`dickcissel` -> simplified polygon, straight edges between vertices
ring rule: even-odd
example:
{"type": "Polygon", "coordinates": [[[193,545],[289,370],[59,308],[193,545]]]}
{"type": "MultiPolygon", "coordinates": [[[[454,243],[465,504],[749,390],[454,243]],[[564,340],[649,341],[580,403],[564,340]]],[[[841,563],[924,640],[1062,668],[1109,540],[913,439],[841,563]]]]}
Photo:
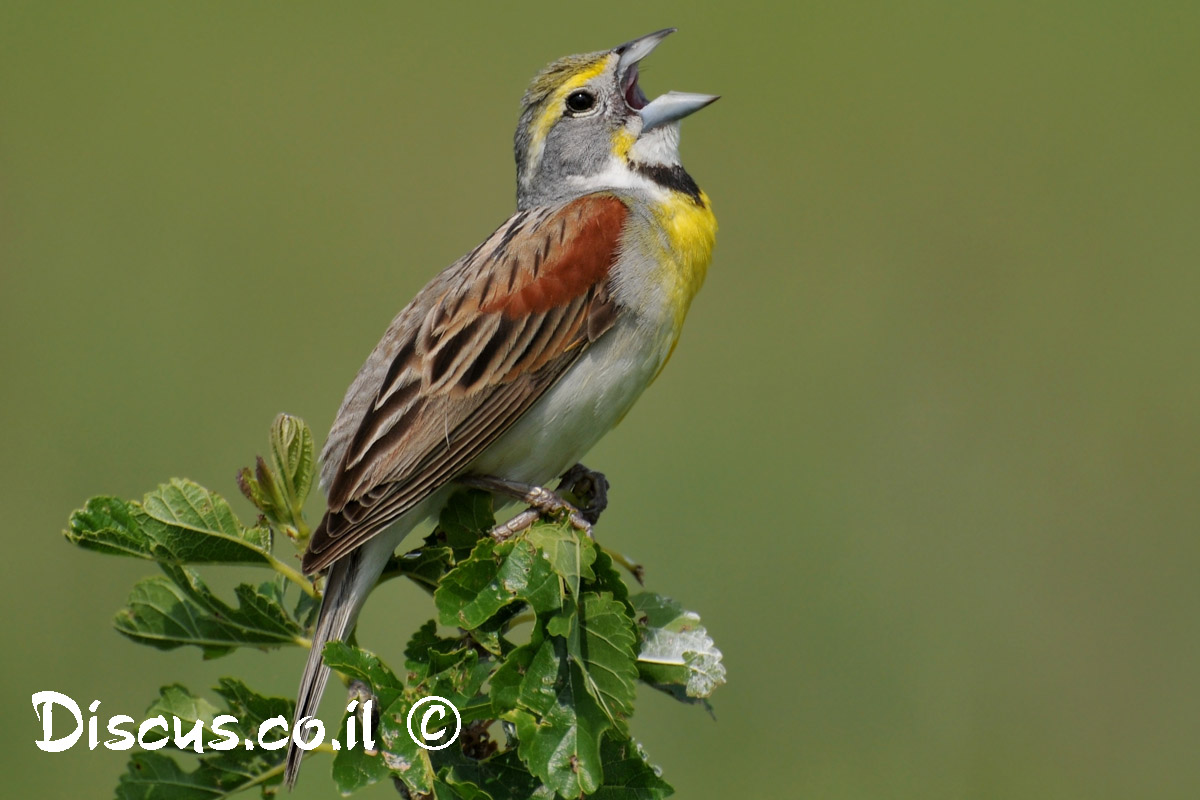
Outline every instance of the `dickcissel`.
{"type": "MultiPolygon", "coordinates": [[[[298,695],[294,726],[315,714],[330,670],[322,663],[322,646],[347,634],[393,551],[411,529],[439,513],[456,482],[466,480],[534,501],[555,497],[541,486],[578,461],[624,415],[667,362],[711,259],[716,225],[707,197],[679,162],[679,120],[718,99],[710,95],[669,92],[649,102],[638,85],[638,64],[674,29],[667,28],[608,50],[561,58],[540,71],[525,93],[515,140],[518,185],[517,211],[480,245],[436,276],[396,317],[348,389],[322,452],[321,484],[329,505],[302,558],[306,573],[329,569],[320,613],[298,695]]],[[[294,784],[302,752],[292,744],[287,755],[286,782],[294,784]]]]}

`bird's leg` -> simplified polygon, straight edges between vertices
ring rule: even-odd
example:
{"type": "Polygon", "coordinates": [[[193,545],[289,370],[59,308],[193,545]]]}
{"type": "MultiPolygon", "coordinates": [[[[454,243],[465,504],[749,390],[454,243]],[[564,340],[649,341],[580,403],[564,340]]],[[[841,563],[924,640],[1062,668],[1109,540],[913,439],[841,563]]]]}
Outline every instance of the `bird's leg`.
{"type": "Polygon", "coordinates": [[[608,504],[608,491],[610,484],[604,474],[590,469],[578,462],[563,475],[557,488],[558,493],[566,491],[581,502],[578,508],[585,520],[595,525],[608,504]]]}
{"type": "Polygon", "coordinates": [[[529,528],[542,516],[542,512],[536,508],[528,508],[513,517],[506,522],[492,528],[489,535],[497,541],[504,541],[520,532],[529,528]]]}
{"type": "Polygon", "coordinates": [[[528,528],[539,518],[565,512],[569,523],[592,538],[592,526],[590,521],[573,505],[562,498],[555,492],[540,486],[522,483],[492,476],[471,475],[457,479],[461,484],[514,498],[528,504],[530,508],[518,514],[507,522],[492,529],[491,534],[493,538],[502,541],[528,528]]]}

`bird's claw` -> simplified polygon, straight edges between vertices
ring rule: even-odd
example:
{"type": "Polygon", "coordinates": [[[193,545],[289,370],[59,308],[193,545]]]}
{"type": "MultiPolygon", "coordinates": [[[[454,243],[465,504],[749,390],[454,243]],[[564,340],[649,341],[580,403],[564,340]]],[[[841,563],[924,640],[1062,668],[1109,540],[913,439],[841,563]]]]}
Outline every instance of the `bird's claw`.
{"type": "Polygon", "coordinates": [[[499,541],[503,541],[531,527],[538,519],[565,514],[566,520],[574,528],[593,538],[592,525],[580,510],[553,491],[539,486],[532,486],[519,498],[531,506],[506,522],[493,528],[490,535],[499,541]]]}
{"type": "Polygon", "coordinates": [[[506,522],[496,526],[489,533],[496,541],[504,541],[533,525],[539,518],[565,515],[566,521],[575,529],[594,539],[592,525],[606,504],[608,483],[602,474],[588,471],[579,464],[563,476],[559,490],[568,489],[575,493],[575,487],[585,485],[592,487],[588,504],[581,509],[564,499],[556,492],[537,485],[531,485],[489,476],[469,476],[459,479],[462,484],[506,495],[527,503],[529,507],[506,522]]]}
{"type": "Polygon", "coordinates": [[[578,510],[583,518],[594,525],[608,505],[608,491],[611,485],[603,473],[589,469],[581,463],[577,463],[562,476],[557,490],[561,492],[565,491],[581,501],[578,510]]]}

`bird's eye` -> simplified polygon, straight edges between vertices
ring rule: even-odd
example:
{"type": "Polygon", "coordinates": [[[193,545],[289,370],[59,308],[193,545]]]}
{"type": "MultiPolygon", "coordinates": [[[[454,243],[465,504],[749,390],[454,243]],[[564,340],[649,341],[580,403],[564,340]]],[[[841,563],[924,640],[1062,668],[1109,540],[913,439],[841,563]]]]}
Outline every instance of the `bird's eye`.
{"type": "Polygon", "coordinates": [[[596,99],[594,95],[587,91],[580,90],[571,93],[566,100],[567,108],[571,111],[577,113],[585,112],[594,106],[596,99]]]}

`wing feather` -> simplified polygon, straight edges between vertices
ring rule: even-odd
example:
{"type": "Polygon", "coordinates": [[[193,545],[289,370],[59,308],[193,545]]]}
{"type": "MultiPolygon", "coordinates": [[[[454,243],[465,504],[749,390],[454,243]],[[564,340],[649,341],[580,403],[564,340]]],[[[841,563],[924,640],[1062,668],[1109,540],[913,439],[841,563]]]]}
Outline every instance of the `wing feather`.
{"type": "Polygon", "coordinates": [[[313,535],[302,563],[307,572],[319,571],[371,538],[457,475],[525,413],[614,322],[620,310],[610,294],[610,271],[618,256],[628,208],[615,196],[595,193],[557,207],[526,210],[514,215],[478,248],[434,279],[398,316],[349,389],[325,447],[323,476],[330,508],[313,535]]]}

